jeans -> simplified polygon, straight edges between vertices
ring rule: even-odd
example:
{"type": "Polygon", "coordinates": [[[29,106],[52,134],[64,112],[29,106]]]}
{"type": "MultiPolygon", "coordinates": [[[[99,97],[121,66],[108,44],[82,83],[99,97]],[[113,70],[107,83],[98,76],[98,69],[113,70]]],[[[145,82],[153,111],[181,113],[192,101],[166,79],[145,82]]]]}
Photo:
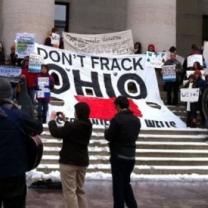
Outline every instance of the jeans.
{"type": "Polygon", "coordinates": [[[128,208],[137,208],[137,204],[130,182],[130,176],[133,170],[135,164],[135,160],[128,160],[119,158],[115,156],[112,156],[110,162],[111,162],[111,166],[113,185],[113,194],[114,204],[114,208],[124,208],[126,203],[128,208]]]}
{"type": "Polygon", "coordinates": [[[25,175],[22,176],[14,177],[4,179],[0,179],[0,208],[3,206],[5,208],[25,208],[26,206],[26,182],[25,175]]]}
{"type": "Polygon", "coordinates": [[[42,100],[38,100],[38,118],[40,122],[45,123],[46,123],[47,114],[48,110],[48,101],[42,100]]]}
{"type": "Polygon", "coordinates": [[[180,85],[176,82],[168,82],[166,83],[167,99],[167,104],[170,105],[177,105],[178,103],[179,86],[180,85]]]}

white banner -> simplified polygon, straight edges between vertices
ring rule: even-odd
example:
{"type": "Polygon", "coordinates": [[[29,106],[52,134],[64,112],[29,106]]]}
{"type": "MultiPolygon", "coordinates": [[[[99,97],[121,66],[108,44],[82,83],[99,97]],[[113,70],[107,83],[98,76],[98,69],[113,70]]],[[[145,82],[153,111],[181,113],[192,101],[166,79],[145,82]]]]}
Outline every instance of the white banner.
{"type": "Polygon", "coordinates": [[[208,41],[206,41],[204,42],[203,51],[203,56],[205,60],[207,69],[208,67],[208,41]]]}
{"type": "Polygon", "coordinates": [[[191,103],[198,102],[199,98],[200,89],[198,88],[184,88],[180,89],[180,96],[181,102],[186,102],[191,103]]]}
{"type": "Polygon", "coordinates": [[[133,54],[134,52],[134,45],[133,41],[132,32],[131,30],[126,30],[128,31],[116,32],[117,33],[97,34],[89,35],[83,34],[67,33],[63,33],[64,47],[65,49],[76,52],[80,53],[101,54],[108,54],[108,55],[112,54],[116,55],[127,54],[133,54]]]}
{"type": "Polygon", "coordinates": [[[160,52],[154,53],[156,52],[151,52],[147,51],[146,54],[146,67],[155,68],[162,68],[162,67],[167,59],[168,55],[168,53],[166,52],[160,52]]]}
{"type": "Polygon", "coordinates": [[[113,103],[114,99],[113,98],[119,95],[123,95],[129,97],[132,111],[141,119],[143,129],[144,128],[182,128],[186,126],[184,122],[182,121],[165,106],[163,104],[160,97],[156,75],[154,70],[149,68],[145,69],[145,55],[112,56],[105,56],[85,55],[55,48],[39,45],[37,45],[36,52],[44,58],[45,62],[49,64],[49,71],[51,75],[55,75],[59,80],[51,96],[64,102],[64,106],[51,106],[50,110],[62,111],[66,113],[69,118],[74,118],[74,105],[80,101],[87,102],[91,108],[91,114],[90,116],[94,124],[103,128],[116,113],[113,103]]]}
{"type": "Polygon", "coordinates": [[[187,61],[187,67],[190,68],[188,67],[193,67],[193,66],[195,62],[199,62],[202,67],[203,65],[203,56],[199,54],[195,55],[188,56],[187,61]]]}

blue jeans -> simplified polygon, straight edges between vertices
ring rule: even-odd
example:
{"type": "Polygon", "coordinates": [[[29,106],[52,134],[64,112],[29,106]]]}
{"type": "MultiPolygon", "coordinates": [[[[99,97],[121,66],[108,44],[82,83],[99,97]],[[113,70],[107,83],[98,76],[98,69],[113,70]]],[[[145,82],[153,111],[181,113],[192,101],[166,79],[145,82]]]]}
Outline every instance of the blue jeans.
{"type": "Polygon", "coordinates": [[[113,194],[114,204],[114,208],[124,208],[126,203],[128,208],[136,208],[138,207],[137,204],[130,182],[130,176],[133,170],[135,164],[135,160],[128,160],[119,158],[115,156],[112,156],[110,162],[111,162],[111,166],[113,185],[113,194]]]}

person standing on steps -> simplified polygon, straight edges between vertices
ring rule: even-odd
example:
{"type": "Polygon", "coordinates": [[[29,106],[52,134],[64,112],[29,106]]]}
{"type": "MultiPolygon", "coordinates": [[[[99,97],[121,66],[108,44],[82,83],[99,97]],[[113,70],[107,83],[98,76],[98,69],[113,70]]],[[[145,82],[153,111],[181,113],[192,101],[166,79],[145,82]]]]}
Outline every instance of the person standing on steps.
{"type": "Polygon", "coordinates": [[[109,128],[105,130],[105,139],[109,142],[111,170],[112,174],[113,190],[114,208],[124,208],[126,203],[128,208],[138,208],[137,204],[130,182],[130,177],[135,165],[136,143],[137,138],[140,131],[141,124],[139,119],[135,116],[133,114],[129,108],[129,102],[127,98],[123,96],[120,96],[115,99],[114,103],[117,111],[118,112],[111,121],[109,128]]]}

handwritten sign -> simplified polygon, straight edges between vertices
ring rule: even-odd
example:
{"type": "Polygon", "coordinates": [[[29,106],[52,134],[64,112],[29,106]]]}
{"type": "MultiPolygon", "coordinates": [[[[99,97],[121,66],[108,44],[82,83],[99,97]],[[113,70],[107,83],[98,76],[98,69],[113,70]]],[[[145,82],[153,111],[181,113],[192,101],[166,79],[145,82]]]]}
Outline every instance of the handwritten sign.
{"type": "Polygon", "coordinates": [[[189,102],[191,103],[198,102],[199,98],[200,89],[198,88],[184,88],[180,89],[180,96],[181,102],[186,102],[190,103],[189,102]]]}
{"type": "Polygon", "coordinates": [[[119,32],[113,33],[100,34],[90,35],[81,34],[69,33],[63,33],[64,45],[65,49],[76,52],[84,53],[97,54],[105,54],[112,55],[110,54],[118,55],[129,54],[133,54],[134,48],[133,38],[131,29],[126,31],[119,32]]]}
{"type": "Polygon", "coordinates": [[[188,68],[193,67],[193,66],[195,62],[199,62],[202,67],[203,65],[203,56],[199,54],[194,55],[188,56],[187,61],[187,66],[188,68]]]}
{"type": "Polygon", "coordinates": [[[167,82],[171,82],[176,81],[176,65],[164,65],[166,66],[162,66],[162,69],[163,81],[167,82]]]}
{"type": "Polygon", "coordinates": [[[49,84],[50,84],[49,77],[38,77],[38,87],[39,89],[36,94],[37,96],[37,98],[43,98],[50,97],[50,93],[49,84]]]}

